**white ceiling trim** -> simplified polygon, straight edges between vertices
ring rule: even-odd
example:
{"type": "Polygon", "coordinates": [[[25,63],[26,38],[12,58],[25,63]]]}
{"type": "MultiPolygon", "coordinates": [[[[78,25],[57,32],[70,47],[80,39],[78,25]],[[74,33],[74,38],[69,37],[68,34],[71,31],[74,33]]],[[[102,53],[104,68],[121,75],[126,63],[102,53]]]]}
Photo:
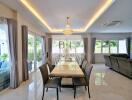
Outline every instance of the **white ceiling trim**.
{"type": "MultiPolygon", "coordinates": [[[[94,14],[90,20],[89,22],[88,20],[88,22],[84,28],[74,29],[73,28],[74,33],[79,33],[86,32],[93,24],[108,8],[112,5],[115,0],[106,0],[106,1],[102,7],[101,5],[101,8],[94,14]]],[[[55,33],[62,33],[64,29],[59,29],[51,28],[49,25],[37,11],[33,8],[31,4],[29,4],[27,0],[20,0],[23,5],[38,19],[50,32],[55,33]]]]}

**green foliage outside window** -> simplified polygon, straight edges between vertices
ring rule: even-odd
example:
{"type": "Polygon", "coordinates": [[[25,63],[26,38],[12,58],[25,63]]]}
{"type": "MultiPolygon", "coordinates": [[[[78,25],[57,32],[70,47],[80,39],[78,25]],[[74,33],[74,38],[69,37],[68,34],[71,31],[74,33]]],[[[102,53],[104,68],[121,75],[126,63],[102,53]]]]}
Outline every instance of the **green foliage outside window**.
{"type": "Polygon", "coordinates": [[[117,53],[118,51],[117,52],[118,44],[118,40],[96,40],[95,49],[95,53],[117,53]]]}
{"type": "Polygon", "coordinates": [[[5,54],[0,55],[0,60],[3,61],[7,61],[8,57],[8,54],[7,54],[3,53],[5,54]]]}

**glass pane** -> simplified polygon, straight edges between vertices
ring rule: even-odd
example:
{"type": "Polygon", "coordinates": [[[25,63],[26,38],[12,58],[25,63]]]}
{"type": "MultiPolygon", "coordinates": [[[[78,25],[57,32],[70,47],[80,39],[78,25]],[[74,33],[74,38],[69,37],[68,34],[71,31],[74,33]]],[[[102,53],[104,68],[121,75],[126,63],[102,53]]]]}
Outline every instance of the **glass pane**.
{"type": "Polygon", "coordinates": [[[119,40],[119,53],[127,53],[126,46],[126,40],[119,40]]]}
{"type": "Polygon", "coordinates": [[[28,68],[29,72],[35,71],[34,70],[34,36],[30,34],[28,34],[28,68]]]}
{"type": "Polygon", "coordinates": [[[84,53],[84,45],[82,40],[79,40],[77,43],[78,45],[76,49],[76,53],[84,53]]]}
{"type": "Polygon", "coordinates": [[[8,42],[7,33],[8,29],[7,24],[3,22],[3,24],[1,21],[0,26],[0,91],[8,87],[10,82],[10,69],[9,54],[8,42]]]}
{"type": "Polygon", "coordinates": [[[110,40],[110,53],[117,53],[118,41],[116,40],[110,40]]]}
{"type": "Polygon", "coordinates": [[[53,45],[52,46],[53,50],[52,48],[52,53],[63,53],[63,54],[67,52],[68,53],[84,53],[84,48],[83,41],[81,40],[53,40],[53,45]]]}
{"type": "Polygon", "coordinates": [[[42,38],[38,36],[39,37],[36,37],[35,43],[35,47],[37,51],[36,53],[37,61],[36,60],[37,64],[37,68],[38,67],[42,65],[42,38]]]}
{"type": "Polygon", "coordinates": [[[96,40],[95,49],[95,53],[101,53],[101,40],[96,40]]]}
{"type": "Polygon", "coordinates": [[[109,53],[109,41],[103,41],[102,48],[103,52],[102,50],[102,53],[109,53]]]}
{"type": "Polygon", "coordinates": [[[59,49],[60,45],[59,47],[60,43],[59,45],[60,42],[57,40],[53,40],[52,45],[52,53],[59,53],[60,51],[59,49]]]}

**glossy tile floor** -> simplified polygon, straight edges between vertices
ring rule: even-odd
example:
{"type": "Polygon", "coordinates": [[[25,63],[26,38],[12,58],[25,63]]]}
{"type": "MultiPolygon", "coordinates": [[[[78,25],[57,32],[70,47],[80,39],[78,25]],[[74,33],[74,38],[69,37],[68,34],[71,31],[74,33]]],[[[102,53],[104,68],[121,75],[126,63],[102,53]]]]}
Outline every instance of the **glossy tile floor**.
{"type": "MultiPolygon", "coordinates": [[[[113,71],[106,67],[102,64],[95,64],[92,73],[90,81],[90,86],[91,98],[90,100],[132,100],[132,80],[129,79],[113,71]]],[[[0,93],[0,100],[41,100],[42,92],[42,83],[41,76],[39,71],[35,72],[31,75],[30,80],[24,83],[18,88],[14,90],[9,89],[5,90],[0,93]]],[[[62,100],[74,100],[73,93],[73,89],[67,88],[69,89],[63,88],[61,93],[59,93],[59,99],[62,100]]],[[[84,87],[81,87],[77,89],[77,93],[76,98],[75,100],[89,100],[87,92],[88,91],[85,91],[84,87]]],[[[45,92],[45,100],[56,100],[56,93],[55,89],[49,89],[49,91],[47,92],[45,92]]]]}

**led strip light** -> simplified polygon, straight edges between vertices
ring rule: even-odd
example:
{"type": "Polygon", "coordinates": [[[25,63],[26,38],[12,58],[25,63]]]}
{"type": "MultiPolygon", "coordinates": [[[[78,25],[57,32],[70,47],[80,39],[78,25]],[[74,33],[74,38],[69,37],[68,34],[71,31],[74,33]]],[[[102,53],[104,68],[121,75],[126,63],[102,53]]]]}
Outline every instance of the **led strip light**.
{"type": "MultiPolygon", "coordinates": [[[[115,0],[107,0],[104,4],[94,15],[90,20],[89,22],[88,20],[88,22],[84,28],[74,29],[73,28],[74,33],[80,33],[85,32],[89,29],[87,28],[90,28],[92,25],[104,12],[112,5],[115,0]]],[[[63,32],[64,29],[55,29],[51,28],[48,24],[38,12],[29,4],[27,0],[19,0],[23,3],[21,4],[24,4],[27,9],[28,7],[28,9],[41,23],[45,26],[46,26],[49,31],[53,33],[59,33],[63,32]]]]}

